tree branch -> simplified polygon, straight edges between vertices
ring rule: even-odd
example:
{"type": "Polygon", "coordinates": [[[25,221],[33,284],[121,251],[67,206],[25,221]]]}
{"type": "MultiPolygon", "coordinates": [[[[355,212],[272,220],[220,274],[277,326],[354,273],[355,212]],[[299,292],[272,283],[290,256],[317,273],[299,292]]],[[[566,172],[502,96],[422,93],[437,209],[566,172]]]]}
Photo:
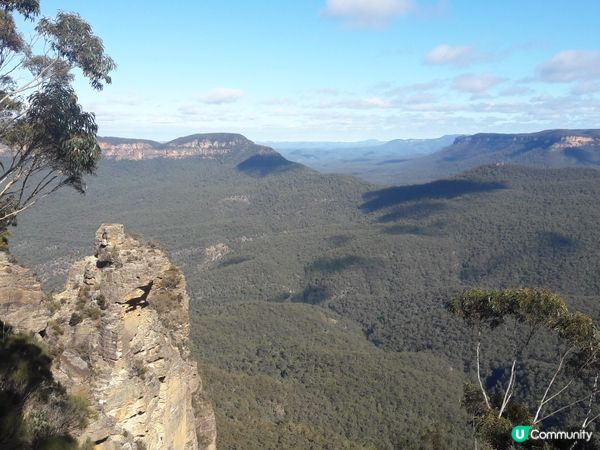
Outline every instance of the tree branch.
{"type": "Polygon", "coordinates": [[[498,417],[501,417],[512,395],[512,391],[514,387],[515,371],[516,364],[517,360],[514,359],[512,364],[510,377],[509,381],[501,407],[499,411],[498,417]]]}
{"type": "Polygon", "coordinates": [[[14,217],[22,212],[26,210],[35,204],[40,200],[52,194],[63,185],[63,183],[59,183],[49,191],[45,193],[40,195],[32,200],[28,203],[21,207],[1,217],[0,218],[0,222],[14,217]]]}
{"type": "Polygon", "coordinates": [[[587,413],[582,425],[582,428],[586,428],[588,423],[589,418],[591,414],[594,397],[594,391],[596,391],[598,384],[598,379],[599,375],[597,373],[594,378],[594,382],[592,390],[592,393],[590,394],[587,413]]]}
{"type": "MultiPolygon", "coordinates": [[[[485,401],[486,405],[488,409],[492,409],[491,408],[487,394],[482,381],[480,369],[480,350],[481,342],[479,339],[476,348],[477,375],[479,384],[479,385],[485,401]]],[[[479,330],[479,338],[481,333],[479,330]]]]}
{"type": "MultiPolygon", "coordinates": [[[[588,396],[585,397],[580,399],[562,407],[545,416],[537,422],[542,422],[548,418],[549,418],[558,413],[573,406],[582,402],[588,399],[590,397],[588,396]]],[[[592,395],[598,392],[598,390],[594,390],[590,395],[592,395]]]]}
{"type": "Polygon", "coordinates": [[[556,379],[561,370],[565,360],[568,355],[573,349],[571,346],[560,359],[559,364],[554,374],[547,387],[536,411],[533,423],[536,424],[539,416],[544,405],[557,395],[566,389],[570,384],[572,380],[562,389],[558,393],[547,399],[548,394],[556,379]]]}
{"type": "Polygon", "coordinates": [[[39,86],[43,83],[45,75],[56,63],[59,59],[53,59],[52,62],[45,67],[36,75],[28,82],[22,86],[14,90],[7,93],[4,97],[0,99],[0,104],[13,97],[19,94],[28,90],[33,89],[39,86]]]}

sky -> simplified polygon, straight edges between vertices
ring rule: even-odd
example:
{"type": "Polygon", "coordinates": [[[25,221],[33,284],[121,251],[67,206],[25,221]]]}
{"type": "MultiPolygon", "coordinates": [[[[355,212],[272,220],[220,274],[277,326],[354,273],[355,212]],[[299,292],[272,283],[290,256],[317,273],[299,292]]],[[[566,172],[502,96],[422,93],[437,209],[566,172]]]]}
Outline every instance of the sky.
{"type": "Polygon", "coordinates": [[[238,0],[104,1],[41,0],[42,14],[52,16],[59,10],[79,12],[103,40],[106,50],[118,64],[112,83],[101,92],[95,91],[79,76],[75,84],[82,106],[96,114],[100,135],[144,138],[164,141],[185,135],[203,132],[238,132],[255,141],[350,141],[367,139],[432,138],[447,134],[470,134],[480,132],[527,132],[553,128],[598,128],[600,124],[600,2],[596,0],[488,0],[238,0]]]}

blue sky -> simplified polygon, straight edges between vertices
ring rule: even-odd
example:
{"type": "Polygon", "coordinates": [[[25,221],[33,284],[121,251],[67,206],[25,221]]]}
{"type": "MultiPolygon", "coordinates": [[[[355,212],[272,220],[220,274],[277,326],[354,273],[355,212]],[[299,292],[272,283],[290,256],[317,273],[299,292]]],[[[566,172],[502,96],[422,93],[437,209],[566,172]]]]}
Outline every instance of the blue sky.
{"type": "Polygon", "coordinates": [[[555,0],[499,1],[431,0],[243,0],[105,1],[41,0],[43,14],[52,15],[59,9],[78,12],[91,24],[118,65],[112,84],[99,93],[90,89],[83,80],[76,81],[81,103],[97,114],[100,134],[166,140],[191,133],[221,131],[239,132],[254,140],[350,140],[437,137],[444,134],[487,132],[524,132],[552,128],[593,128],[600,127],[600,32],[596,21],[600,15],[600,3],[596,0],[560,1],[555,0]]]}

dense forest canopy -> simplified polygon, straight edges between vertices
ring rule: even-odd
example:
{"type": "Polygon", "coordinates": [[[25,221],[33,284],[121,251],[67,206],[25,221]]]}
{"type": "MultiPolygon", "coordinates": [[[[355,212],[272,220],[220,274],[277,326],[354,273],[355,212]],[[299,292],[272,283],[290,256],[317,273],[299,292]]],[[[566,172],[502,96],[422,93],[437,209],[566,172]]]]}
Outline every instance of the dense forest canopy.
{"type": "MultiPolygon", "coordinates": [[[[239,170],[240,160],[189,158],[185,160],[103,161],[96,177],[90,180],[87,204],[68,191],[61,192],[46,206],[23,216],[12,252],[34,266],[49,287],[59,285],[69,261],[84,252],[98,221],[122,222],[164,246],[186,273],[192,299],[191,312],[193,347],[204,368],[208,392],[215,400],[221,443],[227,447],[260,448],[278,441],[301,446],[303,442],[347,442],[347,448],[392,448],[400,442],[407,448],[420,445],[421,437],[409,442],[392,430],[413,423],[417,436],[428,434],[428,424],[456,435],[455,448],[472,434],[468,418],[455,409],[463,394],[463,382],[473,381],[472,342],[467,328],[445,310],[446,301],[469,287],[506,288],[525,286],[549,288],[563,296],[569,306],[599,320],[597,266],[600,175],[596,170],[523,168],[515,166],[485,166],[454,178],[420,185],[389,188],[367,184],[349,176],[323,175],[299,166],[263,174],[239,170]],[[358,414],[350,406],[359,391],[374,402],[362,405],[364,430],[387,430],[374,435],[354,435],[350,419],[358,414]],[[378,380],[382,372],[404,387],[395,393],[363,380],[378,380]],[[429,424],[413,422],[417,403],[431,414],[429,424]],[[66,226],[53,217],[51,207],[74,219],[66,226]],[[412,388],[406,371],[421,371],[419,387],[412,388]],[[343,357],[345,347],[363,349],[354,357],[343,357]],[[335,394],[326,387],[334,380],[344,380],[335,394]],[[310,406],[318,397],[330,399],[315,409],[310,406]],[[384,398],[396,398],[396,406],[384,407],[384,398]],[[288,400],[282,403],[269,393],[272,389],[288,400]],[[50,224],[42,231],[35,226],[40,220],[50,224]],[[432,394],[424,397],[423,386],[432,394]]],[[[542,382],[555,367],[555,339],[542,332],[519,368],[515,397],[536,397],[542,382]]],[[[495,335],[483,337],[482,372],[490,374],[485,387],[496,393],[510,377],[510,335],[500,328],[495,335]]],[[[560,422],[577,424],[583,410],[575,408],[559,416],[560,422]]],[[[574,386],[573,397],[582,392],[574,386]]]]}

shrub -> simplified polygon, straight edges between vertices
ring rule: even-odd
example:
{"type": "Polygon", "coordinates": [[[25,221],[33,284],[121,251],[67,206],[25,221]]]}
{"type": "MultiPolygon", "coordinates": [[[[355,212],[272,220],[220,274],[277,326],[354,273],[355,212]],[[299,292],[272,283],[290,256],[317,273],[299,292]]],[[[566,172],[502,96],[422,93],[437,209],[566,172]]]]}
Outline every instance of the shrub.
{"type": "Polygon", "coordinates": [[[102,294],[98,294],[96,297],[96,302],[98,306],[101,310],[105,310],[108,308],[108,304],[104,295],[102,294]]]}
{"type": "Polygon", "coordinates": [[[80,323],[81,323],[83,319],[79,313],[75,312],[73,312],[69,320],[69,325],[71,326],[75,326],[80,323]]]}
{"type": "Polygon", "coordinates": [[[78,449],[77,443],[72,436],[87,425],[87,421],[90,416],[89,402],[82,397],[68,395],[63,387],[53,379],[51,371],[52,359],[45,348],[40,347],[33,336],[13,333],[12,329],[0,322],[3,332],[0,336],[0,448],[13,449],[47,449],[74,450],[78,449]]]}
{"type": "Polygon", "coordinates": [[[8,238],[10,237],[10,233],[8,230],[4,229],[0,231],[0,251],[4,252],[8,252],[9,251],[8,238]]]}
{"type": "Polygon", "coordinates": [[[46,296],[45,301],[47,307],[51,314],[53,314],[61,308],[63,303],[59,301],[55,300],[52,294],[50,294],[46,296]]]}
{"type": "Polygon", "coordinates": [[[92,306],[87,306],[83,311],[83,317],[86,317],[94,320],[98,320],[102,316],[102,312],[101,311],[98,307],[92,306]]]}
{"type": "Polygon", "coordinates": [[[64,331],[61,325],[57,320],[52,320],[54,321],[49,322],[49,325],[50,329],[54,334],[59,335],[63,335],[64,333],[64,331]]]}
{"type": "Polygon", "coordinates": [[[176,267],[172,266],[164,273],[161,285],[166,289],[172,289],[176,288],[179,284],[182,278],[181,274],[176,267]]]}
{"type": "Polygon", "coordinates": [[[91,287],[88,285],[83,284],[85,285],[81,286],[78,292],[76,306],[79,308],[83,308],[84,305],[90,300],[91,296],[91,287]]]}

